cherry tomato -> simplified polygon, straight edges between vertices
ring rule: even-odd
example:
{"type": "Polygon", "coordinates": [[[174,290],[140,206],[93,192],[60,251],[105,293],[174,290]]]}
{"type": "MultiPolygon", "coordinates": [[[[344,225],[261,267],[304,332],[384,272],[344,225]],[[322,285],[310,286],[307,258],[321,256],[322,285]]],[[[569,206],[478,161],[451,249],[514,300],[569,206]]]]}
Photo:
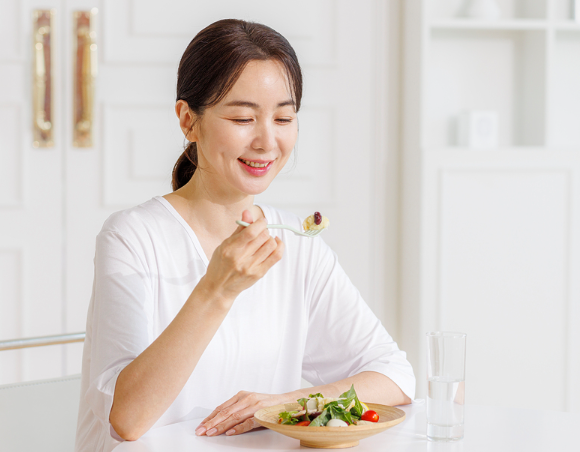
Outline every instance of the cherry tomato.
{"type": "Polygon", "coordinates": [[[311,421],[301,421],[294,425],[299,426],[309,426],[310,422],[311,421]]]}
{"type": "Polygon", "coordinates": [[[379,418],[378,414],[374,411],[372,410],[368,410],[361,416],[361,420],[373,422],[378,422],[379,418]]]}

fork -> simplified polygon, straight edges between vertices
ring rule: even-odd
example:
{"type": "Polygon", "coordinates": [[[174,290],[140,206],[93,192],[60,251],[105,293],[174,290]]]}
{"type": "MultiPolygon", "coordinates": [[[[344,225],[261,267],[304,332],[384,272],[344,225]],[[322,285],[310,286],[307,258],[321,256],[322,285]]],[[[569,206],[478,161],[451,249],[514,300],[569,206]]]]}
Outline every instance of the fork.
{"type": "MultiPolygon", "coordinates": [[[[301,236],[313,238],[320,234],[325,229],[315,230],[309,230],[305,232],[298,231],[298,230],[290,226],[285,225],[273,224],[268,224],[266,228],[273,229],[285,229],[289,230],[295,234],[301,236]]],[[[238,220],[235,222],[239,225],[246,227],[250,225],[249,223],[242,221],[238,220]]]]}

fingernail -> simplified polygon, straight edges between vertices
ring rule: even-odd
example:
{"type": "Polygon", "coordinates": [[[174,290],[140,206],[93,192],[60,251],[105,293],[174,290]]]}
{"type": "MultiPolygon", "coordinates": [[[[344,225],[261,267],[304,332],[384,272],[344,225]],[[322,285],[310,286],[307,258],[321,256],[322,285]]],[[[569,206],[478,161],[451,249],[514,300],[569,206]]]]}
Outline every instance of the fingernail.
{"type": "Polygon", "coordinates": [[[206,431],[205,427],[201,426],[199,427],[195,430],[195,434],[199,436],[201,435],[206,431]]]}
{"type": "Polygon", "coordinates": [[[233,429],[229,430],[226,432],[226,435],[229,435],[227,436],[231,435],[235,433],[235,430],[233,429]]]}
{"type": "Polygon", "coordinates": [[[216,432],[217,434],[217,429],[215,428],[213,428],[206,433],[207,436],[211,436],[215,434],[216,432]]]}

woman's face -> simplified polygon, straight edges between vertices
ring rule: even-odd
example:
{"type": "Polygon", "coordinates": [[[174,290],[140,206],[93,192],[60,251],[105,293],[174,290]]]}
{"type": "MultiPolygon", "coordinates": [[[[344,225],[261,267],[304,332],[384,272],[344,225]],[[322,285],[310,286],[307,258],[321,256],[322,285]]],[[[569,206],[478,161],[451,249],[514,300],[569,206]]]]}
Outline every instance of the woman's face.
{"type": "Polygon", "coordinates": [[[206,110],[194,129],[195,139],[197,143],[199,164],[205,184],[207,175],[215,181],[214,189],[231,191],[233,189],[249,195],[259,194],[265,190],[287,162],[295,145],[298,131],[295,107],[291,94],[289,84],[282,65],[273,59],[264,61],[250,61],[232,88],[222,101],[206,110]]]}

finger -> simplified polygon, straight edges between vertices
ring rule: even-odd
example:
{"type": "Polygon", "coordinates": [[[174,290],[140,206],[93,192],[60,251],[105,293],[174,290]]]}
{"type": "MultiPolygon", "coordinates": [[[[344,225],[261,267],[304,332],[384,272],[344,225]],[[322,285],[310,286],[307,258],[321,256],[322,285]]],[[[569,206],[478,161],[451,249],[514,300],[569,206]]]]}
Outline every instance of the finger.
{"type": "Polygon", "coordinates": [[[257,250],[252,257],[255,265],[258,266],[272,254],[276,250],[278,246],[278,242],[276,241],[274,237],[270,237],[267,241],[263,243],[261,247],[257,250]]]}
{"type": "Polygon", "coordinates": [[[258,270],[264,274],[275,264],[281,260],[283,256],[285,248],[285,244],[277,237],[275,239],[278,245],[274,251],[259,265],[258,270]]]}
{"type": "Polygon", "coordinates": [[[224,422],[228,422],[232,426],[241,422],[251,415],[253,413],[244,413],[248,408],[249,403],[245,400],[241,400],[236,403],[219,411],[215,416],[204,424],[206,431],[206,435],[211,436],[216,433],[212,433],[212,429],[218,428],[220,434],[225,431],[225,427],[222,427],[224,422]]]}
{"type": "Polygon", "coordinates": [[[231,245],[238,250],[237,255],[240,259],[244,259],[253,255],[267,240],[271,238],[269,231],[267,228],[267,223],[265,219],[258,219],[244,230],[236,236],[233,236],[230,241],[231,245]]]}
{"type": "Polygon", "coordinates": [[[260,232],[251,242],[247,244],[244,254],[247,257],[251,257],[255,255],[259,249],[267,243],[272,240],[272,235],[271,237],[270,232],[265,226],[260,232]]]}
{"type": "Polygon", "coordinates": [[[242,214],[242,221],[246,222],[251,224],[254,221],[250,211],[248,210],[244,210],[242,214]]]}
{"type": "Polygon", "coordinates": [[[228,436],[241,434],[262,426],[255,420],[254,416],[226,431],[226,435],[228,436]]]}
{"type": "Polygon", "coordinates": [[[243,226],[239,226],[234,233],[230,236],[233,242],[238,244],[240,246],[245,246],[249,242],[253,241],[262,231],[266,229],[267,223],[265,219],[258,219],[246,227],[243,226]]]}
{"type": "Polygon", "coordinates": [[[200,424],[201,425],[205,424],[216,416],[219,412],[228,407],[234,404],[239,400],[240,395],[239,393],[234,396],[215,408],[213,412],[203,420],[200,424]]]}
{"type": "Polygon", "coordinates": [[[243,423],[254,415],[256,408],[248,406],[243,410],[233,413],[227,418],[222,422],[209,429],[206,434],[208,436],[217,436],[226,432],[230,430],[238,425],[243,423]]]}
{"type": "MultiPolygon", "coordinates": [[[[241,220],[247,223],[251,224],[254,222],[250,211],[249,210],[245,210],[242,212],[242,216],[241,220]]],[[[246,226],[238,225],[238,228],[233,232],[232,236],[242,231],[246,228],[246,226]]]]}

